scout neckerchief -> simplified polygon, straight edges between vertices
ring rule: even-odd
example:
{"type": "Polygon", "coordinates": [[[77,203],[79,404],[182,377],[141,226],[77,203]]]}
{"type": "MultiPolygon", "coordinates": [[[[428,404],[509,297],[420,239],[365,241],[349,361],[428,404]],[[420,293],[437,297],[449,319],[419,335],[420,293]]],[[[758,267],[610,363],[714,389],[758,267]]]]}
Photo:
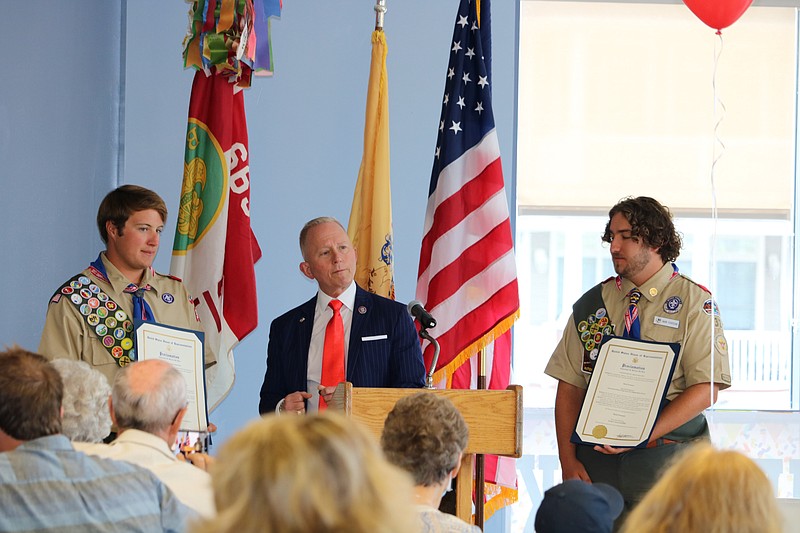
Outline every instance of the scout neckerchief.
{"type": "MultiPolygon", "coordinates": [[[[133,315],[135,319],[140,319],[144,321],[154,321],[154,316],[152,310],[147,302],[143,298],[144,292],[153,289],[148,283],[141,287],[131,282],[123,291],[132,295],[133,305],[133,315]]],[[[111,284],[107,274],[105,266],[101,259],[100,255],[96,260],[90,264],[89,270],[97,277],[107,283],[111,284]]]]}
{"type": "MultiPolygon", "coordinates": [[[[582,369],[584,373],[591,374],[599,352],[599,345],[604,335],[613,335],[615,327],[610,321],[602,295],[602,285],[614,279],[618,290],[622,290],[622,280],[620,276],[609,278],[602,283],[597,285],[585,293],[573,306],[573,319],[583,348],[582,369]]],[[[678,266],[672,262],[673,271],[670,277],[670,281],[678,275],[678,266]]]]}
{"type": "MultiPolygon", "coordinates": [[[[96,333],[101,343],[121,368],[136,360],[133,338],[133,321],[122,308],[85,275],[79,274],[68,281],[58,290],[60,294],[67,296],[83,317],[88,327],[96,333]]],[[[152,289],[149,284],[142,287],[130,283],[123,291],[133,294],[134,316],[140,317],[144,320],[155,320],[150,306],[143,298],[144,291],[152,289]]],[[[103,261],[99,256],[89,267],[90,274],[110,284],[103,261]]]]}

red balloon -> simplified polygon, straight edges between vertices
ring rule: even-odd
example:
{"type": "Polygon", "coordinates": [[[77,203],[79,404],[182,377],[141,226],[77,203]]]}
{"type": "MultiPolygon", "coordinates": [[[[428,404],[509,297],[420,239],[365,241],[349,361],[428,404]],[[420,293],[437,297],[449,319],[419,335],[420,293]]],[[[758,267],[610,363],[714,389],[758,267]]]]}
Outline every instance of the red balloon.
{"type": "Polygon", "coordinates": [[[751,4],[753,0],[683,0],[692,12],[704,23],[714,29],[718,30],[718,33],[738,20],[751,4]]]}

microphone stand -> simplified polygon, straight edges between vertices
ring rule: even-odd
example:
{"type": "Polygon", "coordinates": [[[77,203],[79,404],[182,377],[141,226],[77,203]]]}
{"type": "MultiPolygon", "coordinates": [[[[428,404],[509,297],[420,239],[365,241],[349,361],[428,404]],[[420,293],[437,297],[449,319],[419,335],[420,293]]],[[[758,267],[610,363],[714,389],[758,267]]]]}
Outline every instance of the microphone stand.
{"type": "Polygon", "coordinates": [[[437,363],[440,351],[440,346],[437,340],[429,334],[426,328],[422,327],[419,332],[419,336],[429,341],[434,347],[434,355],[426,377],[426,389],[434,389],[433,378],[437,363]]]}

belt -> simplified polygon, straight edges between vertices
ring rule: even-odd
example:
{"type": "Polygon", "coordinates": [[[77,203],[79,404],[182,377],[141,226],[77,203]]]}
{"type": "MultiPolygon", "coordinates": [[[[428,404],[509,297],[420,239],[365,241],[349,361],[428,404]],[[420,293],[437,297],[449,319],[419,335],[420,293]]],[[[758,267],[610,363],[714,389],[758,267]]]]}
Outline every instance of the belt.
{"type": "Polygon", "coordinates": [[[664,445],[670,445],[682,442],[674,440],[662,438],[659,438],[654,441],[649,441],[645,448],[652,448],[664,445]]]}

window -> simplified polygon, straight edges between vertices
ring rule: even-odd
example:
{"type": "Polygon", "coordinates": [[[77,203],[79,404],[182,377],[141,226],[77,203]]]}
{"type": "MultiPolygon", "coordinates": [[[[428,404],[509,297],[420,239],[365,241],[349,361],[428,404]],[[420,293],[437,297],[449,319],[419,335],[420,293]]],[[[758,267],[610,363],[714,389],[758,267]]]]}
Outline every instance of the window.
{"type": "Polygon", "coordinates": [[[574,301],[590,287],[614,273],[606,246],[600,241],[609,208],[624,196],[652,195],[671,208],[685,245],[677,262],[681,272],[712,289],[721,311],[729,347],[734,386],[721,393],[715,410],[708,413],[713,443],[746,451],[764,469],[780,497],[800,497],[800,413],[754,411],[800,409],[800,343],[794,333],[800,302],[797,203],[797,13],[791,0],[781,1],[783,7],[751,6],[740,20],[723,32],[722,42],[681,3],[588,2],[521,0],[518,104],[516,249],[522,310],[515,328],[514,382],[524,386],[525,418],[523,456],[517,463],[520,502],[511,508],[511,531],[532,532],[535,513],[545,490],[561,480],[553,418],[556,382],[542,372],[566,325],[574,301]],[[725,146],[715,168],[715,188],[710,187],[716,121],[721,118],[716,133],[725,146]],[[715,110],[713,79],[726,112],[715,110]],[[714,196],[718,217],[710,217],[714,196]],[[715,75],[715,54],[721,52],[715,75]]]}
{"type": "Polygon", "coordinates": [[[527,1],[521,2],[519,113],[517,166],[518,188],[517,251],[523,311],[515,330],[515,378],[526,387],[526,407],[552,407],[556,382],[541,373],[565,326],[573,303],[586,289],[613,274],[607,246],[600,241],[609,208],[624,196],[649,195],[669,206],[684,237],[684,248],[677,262],[682,273],[711,288],[720,307],[730,349],[734,386],[721,394],[717,408],[758,409],[798,409],[797,395],[792,396],[792,348],[793,307],[798,275],[795,262],[795,104],[797,52],[794,8],[751,7],[737,23],[724,31],[721,41],[682,4],[527,1]],[[716,199],[717,218],[711,217],[712,199],[716,199]],[[712,188],[712,163],[718,155],[712,188]]]}

